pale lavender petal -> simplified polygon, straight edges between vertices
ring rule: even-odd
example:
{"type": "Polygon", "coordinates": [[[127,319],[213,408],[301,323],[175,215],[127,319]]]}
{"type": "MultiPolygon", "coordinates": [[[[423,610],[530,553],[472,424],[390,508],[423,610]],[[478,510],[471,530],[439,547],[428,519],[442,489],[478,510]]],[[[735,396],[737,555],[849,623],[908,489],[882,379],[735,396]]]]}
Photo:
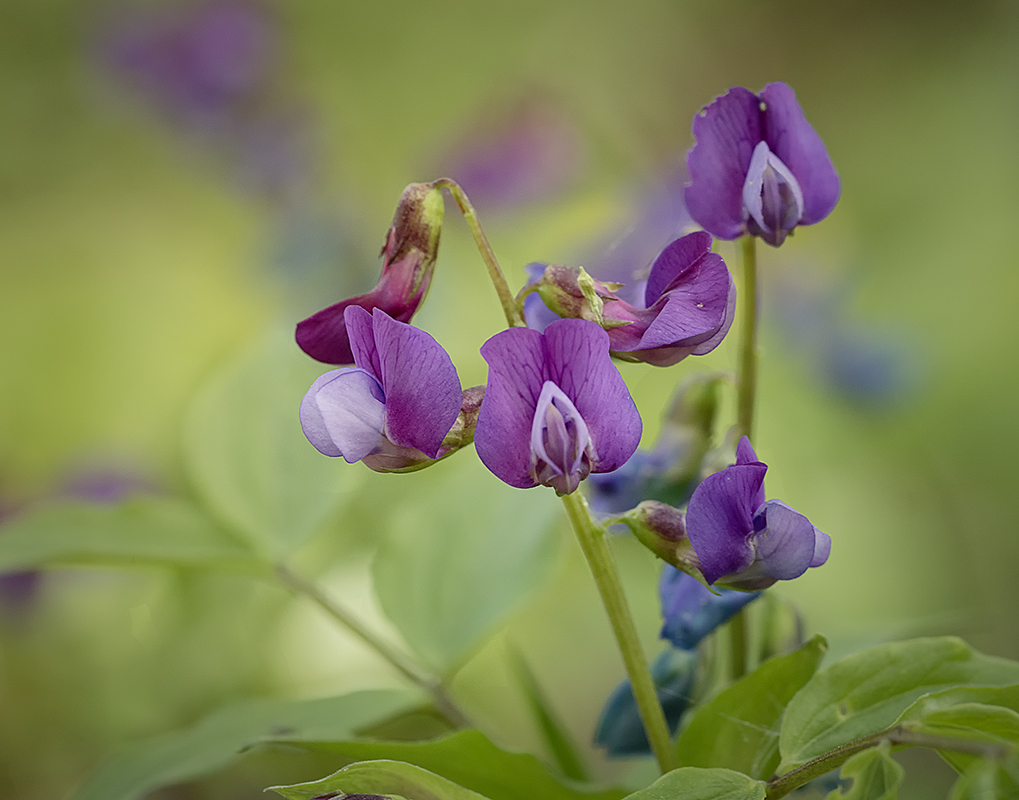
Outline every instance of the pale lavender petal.
{"type": "Polygon", "coordinates": [[[394,320],[379,308],[371,315],[381,372],[381,382],[385,394],[386,424],[385,433],[395,445],[416,448],[432,458],[436,457],[442,441],[454,423],[461,408],[462,391],[456,370],[448,354],[430,335],[408,324],[394,320]]]}
{"type": "Polygon", "coordinates": [[[480,459],[491,472],[508,484],[520,488],[530,488],[538,485],[531,474],[534,463],[529,443],[536,405],[543,385],[548,378],[542,333],[528,329],[511,328],[493,336],[481,347],[481,353],[489,367],[488,380],[475,431],[475,448],[480,459]]]}
{"type": "Polygon", "coordinates": [[[300,408],[300,420],[306,437],[322,453],[329,456],[341,456],[349,463],[355,463],[376,450],[385,439],[382,433],[385,419],[385,396],[377,380],[365,370],[345,368],[326,373],[316,380],[303,399],[300,408]]]}
{"type": "Polygon", "coordinates": [[[712,237],[708,232],[698,231],[675,240],[662,250],[653,263],[648,279],[644,297],[646,308],[650,308],[678,277],[696,261],[710,252],[712,237]]]}
{"type": "Polygon", "coordinates": [[[741,571],[754,561],[754,550],[749,541],[754,529],[753,516],[755,499],[762,487],[767,467],[762,464],[746,464],[733,466],[709,476],[696,488],[689,503],[686,517],[687,533],[701,564],[703,574],[710,584],[722,576],[741,571]]]}
{"type": "Polygon", "coordinates": [[[582,460],[590,440],[590,436],[586,423],[572,402],[553,381],[545,381],[536,405],[531,432],[531,447],[534,454],[552,469],[557,476],[572,476],[580,470],[582,460]],[[572,424],[573,434],[569,433],[572,424]]]}
{"type": "Polygon", "coordinates": [[[694,117],[692,129],[696,141],[686,158],[691,181],[684,194],[690,215],[705,229],[719,238],[735,239],[744,233],[746,220],[742,194],[744,182],[754,148],[762,139],[759,101],[756,95],[742,87],[734,87],[724,95],[717,98],[694,117]]]}
{"type": "Polygon", "coordinates": [[[816,529],[805,516],[778,500],[771,500],[766,502],[758,514],[764,517],[765,529],[756,536],[757,559],[764,574],[780,580],[789,580],[800,576],[807,570],[814,558],[816,535],[816,529]]]}
{"type": "Polygon", "coordinates": [[[382,383],[382,373],[372,320],[372,313],[361,306],[347,306],[344,312],[345,325],[353,360],[356,366],[369,372],[382,383]]]}
{"type": "Polygon", "coordinates": [[[840,180],[823,142],[812,126],[808,123],[792,89],[784,83],[770,83],[760,94],[760,99],[765,105],[762,136],[773,153],[778,156],[796,178],[803,195],[803,212],[799,224],[810,225],[824,219],[836,205],[840,194],[840,180]]]}
{"type": "Polygon", "coordinates": [[[826,562],[830,554],[831,546],[831,539],[829,535],[815,528],[814,530],[815,534],[814,550],[812,559],[809,565],[812,568],[821,566],[826,562]]]}
{"type": "Polygon", "coordinates": [[[596,323],[577,319],[564,319],[552,323],[545,331],[545,343],[548,356],[549,379],[555,382],[572,401],[588,426],[593,445],[592,472],[604,472],[617,469],[633,455],[639,443],[642,430],[642,421],[626,385],[609,356],[609,337],[596,323]]]}
{"type": "Polygon", "coordinates": [[[763,219],[762,210],[763,201],[761,193],[765,168],[768,163],[768,158],[771,153],[766,142],[761,140],[755,147],[746,176],[742,192],[743,202],[750,216],[766,231],[772,230],[763,219]]]}

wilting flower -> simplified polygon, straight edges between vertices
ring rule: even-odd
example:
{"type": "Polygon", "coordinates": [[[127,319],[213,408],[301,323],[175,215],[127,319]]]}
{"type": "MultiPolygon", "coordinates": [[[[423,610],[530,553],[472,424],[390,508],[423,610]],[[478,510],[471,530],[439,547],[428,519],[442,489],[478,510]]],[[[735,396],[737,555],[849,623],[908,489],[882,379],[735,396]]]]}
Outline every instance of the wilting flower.
{"type": "Polygon", "coordinates": [[[700,230],[676,240],[660,253],[652,266],[644,293],[643,306],[636,306],[622,299],[613,290],[620,287],[598,283],[581,269],[557,265],[548,266],[541,278],[525,289],[539,294],[547,307],[561,316],[593,320],[603,326],[608,333],[612,355],[625,360],[646,362],[656,366],[671,366],[689,355],[704,355],[718,346],[732,325],[736,293],[732,278],[722,258],[710,251],[712,236],[700,230]]]}
{"type": "Polygon", "coordinates": [[[841,183],[820,137],[806,119],[792,89],[784,83],[770,83],[758,96],[743,87],[735,87],[716,99],[694,117],[692,128],[696,142],[686,158],[691,181],[684,193],[689,212],[700,225],[719,238],[734,239],[748,232],[778,247],[797,225],[811,225],[825,218],[838,203],[841,183]]]}
{"type": "Polygon", "coordinates": [[[442,442],[456,420],[461,407],[462,394],[457,373],[447,353],[430,335],[408,324],[397,321],[378,308],[372,313],[353,305],[344,311],[355,367],[333,370],[317,379],[302,401],[299,417],[306,437],[319,451],[328,456],[342,456],[349,464],[360,460],[375,471],[390,471],[413,467],[438,457],[442,442]]]}
{"type": "Polygon", "coordinates": [[[642,431],[641,418],[621,376],[610,360],[607,334],[593,322],[572,319],[553,322],[543,333],[523,328],[511,328],[492,337],[480,349],[489,367],[488,382],[475,433],[475,446],[480,459],[498,478],[517,488],[531,488],[540,484],[553,487],[559,494],[570,494],[589,473],[610,471],[622,465],[636,450],[642,431]]]}
{"type": "Polygon", "coordinates": [[[663,618],[661,638],[668,639],[675,647],[686,650],[694,650],[705,637],[727,621],[745,606],[760,596],[760,592],[747,592],[719,588],[715,594],[691,576],[666,564],[663,569],[659,585],[659,594],[663,618]]]}
{"type": "Polygon", "coordinates": [[[830,537],[815,528],[805,516],[778,500],[765,501],[764,482],[767,465],[759,461],[746,436],[738,443],[736,464],[705,478],[693,493],[686,514],[687,535],[698,556],[704,577],[710,583],[717,583],[744,590],[764,589],[777,581],[797,578],[808,569],[824,564],[830,552],[830,537]]]}
{"type": "Polygon", "coordinates": [[[438,250],[444,208],[440,189],[428,184],[411,184],[404,190],[381,254],[383,259],[382,273],[378,284],[369,293],[341,301],[298,323],[295,339],[302,350],[317,360],[333,364],[350,364],[354,359],[345,320],[345,309],[355,306],[370,310],[378,308],[394,319],[403,322],[410,321],[428,291],[438,250]]]}

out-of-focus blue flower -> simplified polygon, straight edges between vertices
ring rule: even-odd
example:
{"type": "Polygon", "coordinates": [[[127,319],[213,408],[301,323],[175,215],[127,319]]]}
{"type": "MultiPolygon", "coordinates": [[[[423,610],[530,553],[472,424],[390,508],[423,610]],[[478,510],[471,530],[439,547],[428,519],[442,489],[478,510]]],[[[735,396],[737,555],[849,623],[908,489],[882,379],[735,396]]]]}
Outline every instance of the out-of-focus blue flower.
{"type": "Polygon", "coordinates": [[[684,194],[689,212],[700,225],[719,238],[734,239],[748,232],[778,247],[796,226],[813,224],[825,218],[834,208],[840,196],[840,181],[821,139],[808,123],[792,89],[784,83],[770,83],[757,95],[742,87],[734,87],[701,110],[693,119],[692,129],[696,142],[686,158],[691,181],[684,194]]]}
{"type": "Polygon", "coordinates": [[[609,355],[608,335],[594,322],[568,319],[555,321],[543,333],[523,328],[511,328],[492,337],[480,349],[489,367],[488,381],[475,432],[475,446],[480,459],[501,480],[520,489],[548,484],[560,494],[572,493],[589,473],[616,470],[634,454],[643,431],[640,416],[627,388],[609,355]]]}
{"type": "Polygon", "coordinates": [[[806,517],[780,501],[765,501],[764,482],[767,465],[759,461],[748,439],[744,435],[737,446],[735,464],[704,479],[693,493],[686,514],[687,535],[700,561],[702,572],[707,581],[745,590],[762,590],[779,580],[789,580],[802,575],[808,568],[823,565],[830,554],[831,538],[814,527],[806,517]]]}
{"type": "Polygon", "coordinates": [[[668,489],[666,474],[681,457],[681,453],[660,446],[651,451],[638,451],[622,466],[614,471],[591,475],[588,484],[588,499],[592,510],[599,515],[619,514],[637,506],[641,501],[649,499],[662,500],[659,495],[668,489]]]}
{"type": "MultiPolygon", "coordinates": [[[[650,747],[629,680],[625,680],[615,688],[604,707],[596,729],[595,742],[605,748],[609,756],[620,757],[650,754],[650,747]]],[[[670,732],[675,733],[682,716],[691,703],[691,692],[696,674],[697,658],[694,652],[671,648],[661,654],[650,667],[658,699],[662,706],[670,732]]]]}
{"type": "Polygon", "coordinates": [[[744,607],[759,597],[761,593],[721,589],[715,594],[689,575],[667,564],[663,568],[659,585],[659,594],[664,622],[660,635],[671,642],[675,647],[686,650],[694,650],[705,637],[727,621],[744,607]]]}

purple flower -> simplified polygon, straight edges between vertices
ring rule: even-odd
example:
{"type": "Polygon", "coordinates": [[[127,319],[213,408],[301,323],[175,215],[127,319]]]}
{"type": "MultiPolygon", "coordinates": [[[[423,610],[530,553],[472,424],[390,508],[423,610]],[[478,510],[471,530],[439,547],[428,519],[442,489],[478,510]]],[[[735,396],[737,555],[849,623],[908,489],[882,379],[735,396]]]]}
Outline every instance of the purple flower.
{"type": "Polygon", "coordinates": [[[686,514],[687,534],[699,558],[705,580],[744,590],[764,589],[779,580],[789,580],[801,575],[809,568],[824,564],[830,552],[830,537],[814,527],[806,517],[780,501],[765,501],[763,484],[767,465],[759,461],[748,439],[744,436],[738,443],[736,464],[706,478],[693,493],[686,514]]]}
{"type": "Polygon", "coordinates": [[[716,99],[694,117],[692,128],[696,142],[686,158],[691,180],[684,193],[689,212],[700,225],[719,238],[734,239],[748,232],[777,247],[797,225],[811,225],[825,218],[838,203],[841,182],[819,136],[805,118],[792,89],[784,83],[770,83],[758,96],[743,87],[735,87],[716,99]]]}
{"type": "Polygon", "coordinates": [[[493,336],[480,350],[489,366],[488,382],[475,433],[475,446],[480,459],[498,478],[517,488],[531,488],[540,484],[551,486],[560,494],[570,494],[589,473],[612,471],[627,461],[637,448],[642,430],[641,418],[622,378],[611,362],[607,334],[592,321],[556,320],[543,333],[523,328],[512,328],[493,336]]]}
{"type": "Polygon", "coordinates": [[[705,637],[727,621],[745,606],[760,596],[760,592],[748,592],[720,589],[718,595],[706,588],[695,578],[669,565],[665,565],[660,579],[659,594],[664,622],[660,635],[671,642],[675,647],[686,650],[694,650],[705,637]]]}
{"type": "Polygon", "coordinates": [[[374,471],[392,471],[418,466],[439,456],[442,442],[456,420],[461,407],[462,394],[457,373],[447,353],[429,334],[393,319],[378,308],[371,314],[356,305],[344,311],[355,367],[333,370],[317,379],[302,401],[299,417],[306,437],[319,451],[328,456],[342,456],[349,464],[361,460],[374,471]]]}

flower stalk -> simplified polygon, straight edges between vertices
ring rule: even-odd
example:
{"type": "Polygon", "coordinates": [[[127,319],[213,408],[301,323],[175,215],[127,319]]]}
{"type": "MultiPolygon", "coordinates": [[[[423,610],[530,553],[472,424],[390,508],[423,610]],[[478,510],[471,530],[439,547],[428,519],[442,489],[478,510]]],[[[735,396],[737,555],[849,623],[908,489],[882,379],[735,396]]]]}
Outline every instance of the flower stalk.
{"type": "Polygon", "coordinates": [[[593,520],[585,500],[578,492],[561,496],[565,509],[592,573],[619,647],[651,749],[663,774],[679,767],[678,757],[672,745],[664,713],[658,698],[647,660],[640,644],[636,629],[622,586],[619,574],[606,541],[604,529],[593,520]]]}
{"type": "Polygon", "coordinates": [[[738,400],[737,424],[740,435],[744,435],[752,439],[752,428],[754,415],[758,360],[757,337],[757,312],[758,286],[756,264],[756,238],[750,235],[744,235],[739,242],[742,259],[741,326],[739,350],[738,400]]]}

